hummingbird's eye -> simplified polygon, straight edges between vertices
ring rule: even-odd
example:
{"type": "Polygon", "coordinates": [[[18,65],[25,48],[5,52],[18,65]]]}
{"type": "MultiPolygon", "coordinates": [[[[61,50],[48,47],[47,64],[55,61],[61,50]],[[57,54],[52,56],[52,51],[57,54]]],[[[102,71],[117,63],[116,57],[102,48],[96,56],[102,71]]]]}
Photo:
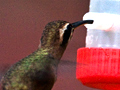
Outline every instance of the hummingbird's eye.
{"type": "Polygon", "coordinates": [[[71,31],[72,29],[72,25],[70,23],[67,27],[67,30],[71,31]]]}
{"type": "Polygon", "coordinates": [[[64,32],[63,36],[63,40],[61,45],[63,45],[67,43],[70,37],[72,29],[72,25],[70,24],[69,24],[64,32]]]}

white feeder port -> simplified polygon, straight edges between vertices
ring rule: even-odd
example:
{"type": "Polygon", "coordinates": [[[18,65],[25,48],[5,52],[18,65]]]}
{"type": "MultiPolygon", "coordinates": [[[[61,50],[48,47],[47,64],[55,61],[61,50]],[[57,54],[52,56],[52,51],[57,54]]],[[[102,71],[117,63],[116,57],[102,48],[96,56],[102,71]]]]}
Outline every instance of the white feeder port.
{"type": "Polygon", "coordinates": [[[86,13],[83,18],[83,20],[92,20],[94,21],[93,24],[85,24],[85,26],[87,29],[86,43],[86,47],[98,47],[107,48],[105,47],[110,48],[120,48],[120,15],[116,14],[103,13],[89,12],[90,13],[86,13]]]}
{"type": "Polygon", "coordinates": [[[120,30],[120,15],[106,13],[102,13],[88,12],[90,13],[86,13],[83,17],[83,20],[94,20],[93,24],[85,24],[85,27],[89,29],[95,29],[109,31],[116,31],[116,30],[120,32],[119,28],[120,30]]]}

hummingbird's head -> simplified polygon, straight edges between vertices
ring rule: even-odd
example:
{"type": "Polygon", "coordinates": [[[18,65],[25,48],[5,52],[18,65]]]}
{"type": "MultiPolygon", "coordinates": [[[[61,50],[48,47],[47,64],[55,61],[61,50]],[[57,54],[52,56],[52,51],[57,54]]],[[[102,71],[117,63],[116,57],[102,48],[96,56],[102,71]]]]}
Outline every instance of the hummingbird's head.
{"type": "MultiPolygon", "coordinates": [[[[87,22],[85,21],[79,21],[74,23],[70,23],[66,21],[58,20],[59,21],[54,21],[49,23],[46,25],[41,38],[41,47],[44,48],[51,48],[55,50],[58,50],[59,49],[64,51],[73,34],[75,28],[86,23],[88,23],[88,20],[87,22]]],[[[90,24],[90,19],[89,22],[90,24]]]]}
{"type": "Polygon", "coordinates": [[[54,21],[49,23],[46,25],[41,38],[41,46],[43,46],[52,47],[57,45],[58,46],[66,46],[71,38],[73,34],[75,28],[86,23],[92,23],[93,21],[92,20],[88,20],[80,21],[74,23],[70,23],[66,21],[58,20],[59,21],[54,21]]]}

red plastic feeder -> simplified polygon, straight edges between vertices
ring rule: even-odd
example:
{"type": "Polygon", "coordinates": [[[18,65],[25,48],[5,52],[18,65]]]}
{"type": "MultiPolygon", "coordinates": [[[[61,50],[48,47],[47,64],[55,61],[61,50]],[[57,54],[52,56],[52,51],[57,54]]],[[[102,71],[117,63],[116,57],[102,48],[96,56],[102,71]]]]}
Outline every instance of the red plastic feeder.
{"type": "Polygon", "coordinates": [[[79,50],[78,48],[77,55],[77,71],[76,75],[78,80],[79,80],[85,85],[90,87],[97,88],[105,90],[120,90],[120,49],[104,48],[80,48],[79,50]]]}
{"type": "Polygon", "coordinates": [[[94,88],[96,88],[104,90],[120,90],[120,0],[90,0],[89,12],[84,15],[83,20],[91,20],[95,21],[91,24],[89,24],[85,25],[87,29],[86,42],[86,48],[82,48],[78,49],[77,56],[77,70],[76,74],[77,79],[81,81],[84,85],[94,88]]]}

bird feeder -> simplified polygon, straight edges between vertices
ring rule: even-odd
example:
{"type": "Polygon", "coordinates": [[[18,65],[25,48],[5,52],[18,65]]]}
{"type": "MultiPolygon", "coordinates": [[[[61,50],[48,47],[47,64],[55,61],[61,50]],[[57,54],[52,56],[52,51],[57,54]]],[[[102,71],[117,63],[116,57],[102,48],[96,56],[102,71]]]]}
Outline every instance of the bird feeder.
{"type": "Polygon", "coordinates": [[[77,65],[76,76],[79,81],[83,83],[82,84],[90,87],[95,88],[106,90],[120,90],[120,0],[91,0],[90,3],[90,11],[84,15],[83,20],[94,20],[93,24],[85,25],[87,28],[86,45],[87,46],[83,48],[79,48],[77,52],[77,65]]]}

